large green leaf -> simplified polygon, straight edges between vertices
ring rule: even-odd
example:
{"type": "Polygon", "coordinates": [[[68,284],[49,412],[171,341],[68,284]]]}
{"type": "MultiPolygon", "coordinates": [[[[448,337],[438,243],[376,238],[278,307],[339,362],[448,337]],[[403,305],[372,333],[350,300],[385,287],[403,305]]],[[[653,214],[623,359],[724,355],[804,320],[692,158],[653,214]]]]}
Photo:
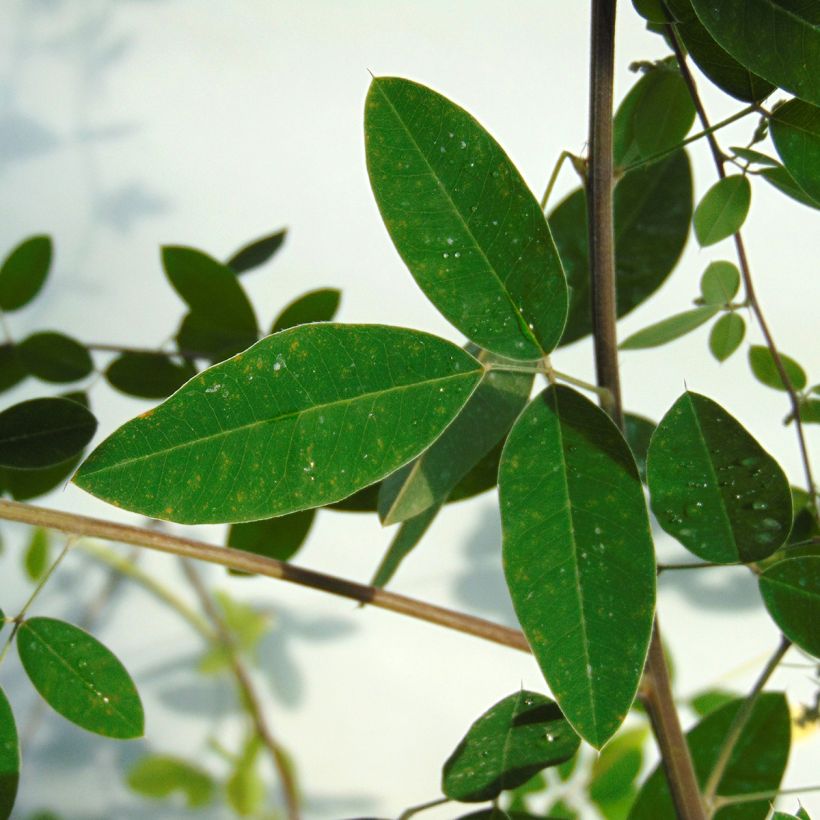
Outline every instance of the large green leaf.
{"type": "Polygon", "coordinates": [[[145,353],[129,352],[121,355],[108,366],[105,376],[111,386],[129,395],[152,399],[166,398],[196,374],[196,369],[188,362],[177,363],[168,355],[161,353],[145,353]]]}
{"type": "Polygon", "coordinates": [[[469,113],[430,89],[401,78],[374,78],[367,97],[365,123],[367,163],[372,188],[387,228],[396,247],[424,293],[451,323],[480,347],[514,359],[536,359],[550,352],[558,343],[566,320],[567,288],[558,254],[539,204],[502,148],[469,113]]]}
{"type": "Polygon", "coordinates": [[[0,688],[0,820],[7,820],[10,816],[15,802],[18,786],[20,770],[20,755],[18,735],[12,710],[4,692],[0,688]]]}
{"type": "Polygon", "coordinates": [[[721,179],[710,188],[698,204],[693,215],[693,226],[697,239],[702,246],[712,245],[732,235],[740,229],[748,213],[751,200],[751,187],[746,175],[736,174],[721,179]]]}
{"type": "Polygon", "coordinates": [[[323,321],[329,321],[334,318],[339,306],[341,294],[338,289],[330,288],[322,288],[304,294],[284,308],[275,320],[271,330],[272,333],[302,324],[323,321]]]}
{"type": "MultiPolygon", "coordinates": [[[[786,698],[780,693],[763,692],[755,704],[752,713],[738,741],[717,790],[718,795],[733,795],[774,792],[778,788],[788,759],[790,744],[790,718],[786,698]]],[[[738,699],[712,712],[686,734],[698,782],[704,786],[722,748],[733,720],[743,700],[738,699]]],[[[676,817],[663,766],[657,766],[643,785],[629,815],[629,820],[656,820],[676,817]]],[[[771,798],[758,801],[726,806],[713,815],[714,820],[764,820],[769,814],[771,798]]]]}
{"type": "Polygon", "coordinates": [[[50,237],[43,235],[32,237],[24,241],[11,251],[0,267],[0,309],[7,311],[17,310],[30,302],[41,289],[47,277],[50,268],[52,256],[52,245],[50,237]]]}
{"type": "Polygon", "coordinates": [[[496,798],[502,791],[520,786],[542,769],[561,763],[574,755],[579,747],[580,740],[555,703],[547,697],[531,691],[521,690],[501,700],[475,721],[459,745],[444,765],[442,777],[442,790],[448,798],[464,802],[482,802],[496,798]]]}
{"type": "Polygon", "coordinates": [[[269,260],[280,248],[286,237],[287,229],[282,229],[276,232],[253,241],[243,247],[233,254],[226,264],[237,274],[259,267],[269,260]]]}
{"type": "Polygon", "coordinates": [[[24,621],[17,634],[17,648],[25,671],[39,693],[54,710],[86,730],[110,737],[124,739],[139,737],[143,734],[144,720],[142,705],[134,684],[125,668],[109,650],[88,633],[72,625],[55,619],[38,617],[24,621]]]}
{"type": "Polygon", "coordinates": [[[208,804],[212,800],[214,792],[214,782],[208,772],[183,759],[166,755],[151,755],[139,759],[131,768],[128,774],[127,783],[131,789],[143,796],[156,799],[166,798],[177,792],[184,794],[187,807],[194,808],[208,804]]]}
{"type": "Polygon", "coordinates": [[[622,349],[627,350],[651,348],[662,345],[681,337],[701,326],[715,316],[720,309],[718,306],[709,305],[699,307],[674,315],[642,329],[631,335],[618,345],[622,349]]]}
{"type": "Polygon", "coordinates": [[[93,369],[93,362],[87,348],[72,338],[57,332],[40,332],[31,335],[22,341],[17,348],[19,360],[27,371],[41,380],[57,383],[66,383],[76,381],[89,375],[93,369]]]}
{"type": "MultiPolygon", "coordinates": [[[[649,166],[628,172],[615,186],[614,201],[617,308],[619,317],[625,315],[651,296],[666,279],[676,265],[687,239],[692,213],[692,178],[687,154],[681,151],[649,166]]],[[[567,344],[592,333],[585,196],[582,189],[578,189],[561,202],[550,215],[549,223],[564,266],[571,291],[569,315],[561,344],[567,344]]]]}
{"type": "Polygon", "coordinates": [[[820,108],[805,101],[794,99],[776,108],[770,121],[770,130],[773,141],[783,163],[797,183],[813,200],[820,200],[820,108]]]}
{"type": "Polygon", "coordinates": [[[643,491],[636,465],[625,439],[605,413],[575,391],[561,386],[548,388],[531,402],[513,427],[505,446],[499,473],[505,573],[516,613],[543,673],[562,710],[578,732],[595,747],[600,749],[620,725],[633,702],[643,668],[654,614],[655,594],[655,559],[643,491]]]}
{"type": "Polygon", "coordinates": [[[89,410],[80,403],[63,398],[40,398],[22,402],[0,412],[0,466],[21,469],[37,469],[60,464],[78,454],[92,438],[96,430],[97,420],[89,410]]]}
{"type": "Polygon", "coordinates": [[[145,515],[184,523],[235,522],[257,520],[335,502],[391,473],[429,446],[456,416],[484,374],[483,365],[455,345],[425,333],[376,325],[346,325],[319,323],[286,330],[263,339],[247,351],[202,373],[160,406],[125,424],[94,451],[73,479],[80,487],[110,502],[145,515]]]}
{"type": "Polygon", "coordinates": [[[691,0],[700,21],[719,44],[737,61],[755,74],[808,101],[820,106],[820,86],[816,79],[820,74],[820,6],[812,0],[712,0],[691,0]]]}
{"type": "Polygon", "coordinates": [[[652,508],[661,526],[692,552],[707,561],[726,563],[758,561],[772,554],[787,537],[792,518],[791,495],[787,479],[779,465],[729,413],[707,397],[688,391],[679,398],[661,421],[650,443],[647,470],[652,508]]]}
{"type": "Polygon", "coordinates": [[[312,525],[316,510],[310,509],[274,518],[232,525],[229,531],[227,543],[229,547],[284,561],[293,557],[305,541],[312,525]]]}
{"type": "Polygon", "coordinates": [[[768,568],[759,576],[759,587],[768,612],[783,633],[802,649],[815,656],[820,657],[820,586],[820,557],[807,555],[779,561],[768,568]]]}

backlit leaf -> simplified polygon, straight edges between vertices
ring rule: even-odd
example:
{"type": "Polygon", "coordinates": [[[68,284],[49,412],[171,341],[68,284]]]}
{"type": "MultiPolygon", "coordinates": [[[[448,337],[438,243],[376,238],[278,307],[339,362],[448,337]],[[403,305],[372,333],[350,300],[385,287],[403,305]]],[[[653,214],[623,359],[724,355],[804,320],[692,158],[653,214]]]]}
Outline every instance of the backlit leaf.
{"type": "Polygon", "coordinates": [[[619,347],[624,350],[651,348],[662,345],[681,337],[695,329],[711,319],[720,309],[716,306],[702,306],[674,315],[647,327],[633,334],[620,343],[619,347]]]}
{"type": "Polygon", "coordinates": [[[24,566],[26,573],[30,580],[35,581],[39,580],[45,572],[49,565],[50,555],[50,538],[47,530],[38,527],[34,529],[24,555],[24,566]]]}
{"type": "Polygon", "coordinates": [[[700,287],[703,300],[706,304],[715,305],[728,305],[738,292],[740,283],[740,272],[733,263],[726,261],[716,261],[709,264],[701,278],[700,287]]]}
{"type": "Polygon", "coordinates": [[[820,657],[820,631],[817,627],[820,622],[820,556],[801,556],[780,561],[767,568],[759,577],[759,587],[768,612],[783,633],[799,647],[812,655],[820,657]]]}
{"type": "Polygon", "coordinates": [[[184,795],[186,804],[190,809],[209,804],[213,798],[214,790],[213,779],[205,770],[181,758],[165,755],[149,755],[138,760],[131,768],[128,774],[127,783],[132,790],[145,797],[160,799],[166,798],[179,791],[184,795]]]}
{"type": "Polygon", "coordinates": [[[501,147],[473,117],[452,102],[428,88],[398,77],[374,78],[367,97],[365,123],[367,162],[371,185],[386,226],[397,249],[424,293],[451,323],[480,347],[514,359],[536,359],[551,351],[559,341],[565,323],[568,293],[561,263],[540,206],[501,147]]]}
{"type": "Polygon", "coordinates": [[[283,229],[252,242],[244,246],[233,255],[226,263],[235,273],[239,274],[258,267],[268,261],[280,248],[286,237],[287,230],[283,229]]]}
{"type": "Polygon", "coordinates": [[[19,359],[23,366],[28,372],[44,381],[59,383],[74,382],[87,376],[93,371],[93,362],[87,349],[77,341],[63,334],[55,332],[40,332],[30,336],[20,343],[17,348],[19,359]]]}
{"type": "Polygon", "coordinates": [[[777,160],[759,151],[744,147],[732,146],[731,151],[738,157],[750,163],[765,166],[777,167],[781,164],[777,160]]]}
{"type": "Polygon", "coordinates": [[[797,98],[775,108],[770,121],[770,131],[773,141],[783,163],[799,186],[814,200],[820,200],[820,108],[797,98]]]}
{"type": "Polygon", "coordinates": [[[234,768],[225,786],[228,803],[238,816],[242,817],[258,814],[265,797],[265,784],[258,772],[258,759],[262,746],[261,740],[258,735],[254,733],[249,737],[236,761],[234,768]]]}
{"type": "Polygon", "coordinates": [[[20,768],[20,753],[18,736],[15,722],[11,707],[4,692],[0,688],[0,820],[7,820],[10,816],[14,806],[18,787],[20,768]]]}
{"type": "Polygon", "coordinates": [[[799,410],[800,418],[803,423],[820,423],[820,399],[813,399],[809,398],[799,400],[799,410]]]}
{"type": "Polygon", "coordinates": [[[271,329],[272,333],[302,324],[332,320],[338,310],[341,294],[338,289],[328,288],[323,288],[306,293],[284,308],[275,321],[271,329]]]}
{"type": "Polygon", "coordinates": [[[800,203],[816,209],[820,209],[820,200],[815,199],[808,195],[804,189],[800,187],[786,168],[778,165],[777,167],[763,169],[759,175],[776,188],[791,198],[800,203]]]}
{"type": "Polygon", "coordinates": [[[442,779],[442,790],[447,797],[463,802],[480,802],[495,799],[503,790],[515,788],[524,783],[540,770],[563,762],[576,753],[580,740],[561,712],[557,704],[545,696],[524,689],[501,700],[475,721],[459,745],[444,765],[442,779]]]}
{"type": "Polygon", "coordinates": [[[730,236],[739,230],[747,216],[751,200],[751,187],[745,175],[731,175],[715,183],[707,192],[696,207],[693,217],[693,225],[697,239],[702,246],[712,245],[730,236]]]}
{"type": "Polygon", "coordinates": [[[273,518],[232,525],[229,531],[227,543],[230,547],[276,559],[286,561],[293,557],[304,542],[310,530],[316,511],[311,509],[273,518]]]}
{"type": "Polygon", "coordinates": [[[736,695],[726,691],[713,689],[702,692],[691,699],[690,704],[692,708],[699,717],[703,717],[730,702],[736,699],[736,695]]]}
{"type": "MultiPolygon", "coordinates": [[[[763,384],[775,389],[785,391],[786,387],[776,366],[773,358],[768,348],[763,346],[752,346],[749,350],[749,363],[755,377],[763,384]]],[[[807,384],[807,378],[804,370],[794,359],[780,352],[779,356],[793,388],[801,391],[807,384]]]]}
{"type": "Polygon", "coordinates": [[[618,728],[632,704],[643,669],[654,614],[655,592],[655,557],[643,491],[636,465],[625,439],[605,413],[575,391],[562,386],[548,388],[531,402],[514,425],[505,446],[499,473],[505,573],[516,613],[545,678],[568,720],[589,743],[600,749],[618,728]]]}
{"type": "Polygon", "coordinates": [[[779,465],[734,418],[719,405],[703,395],[688,391],[679,398],[661,421],[650,443],[647,470],[652,508],[661,527],[696,555],[706,560],[719,563],[750,562],[760,560],[772,554],[788,535],[792,517],[791,496],[787,479],[779,465]]]}
{"type": "Polygon", "coordinates": [[[441,504],[435,504],[402,523],[395,534],[371,581],[372,586],[382,588],[392,579],[402,561],[418,544],[429,528],[441,508],[441,504]]]}
{"type": "Polygon", "coordinates": [[[425,333],[376,325],[346,325],[319,323],[286,330],[263,339],[247,351],[202,373],[161,405],[124,425],[92,452],[75,477],[76,484],[103,499],[149,516],[183,523],[236,522],[257,520],[335,502],[390,474],[429,446],[456,416],[484,373],[482,365],[455,345],[425,333]]]}
{"type": "Polygon", "coordinates": [[[128,395],[152,399],[166,398],[196,374],[195,368],[187,362],[177,363],[164,353],[125,353],[114,360],[108,367],[105,374],[110,385],[128,395]]]}
{"type": "Polygon", "coordinates": [[[732,355],[742,342],[745,335],[745,322],[739,314],[732,312],[724,315],[713,325],[709,339],[709,349],[718,361],[723,362],[732,355]]]}
{"type": "Polygon", "coordinates": [[[601,807],[605,816],[609,816],[605,809],[610,805],[632,795],[634,791],[634,783],[643,765],[643,746],[648,734],[647,729],[642,727],[625,731],[616,735],[593,762],[589,787],[589,795],[592,801],[601,807]]]}
{"type": "Polygon", "coordinates": [[[4,311],[14,311],[26,305],[38,294],[46,279],[50,268],[52,256],[52,244],[49,236],[33,236],[24,241],[11,251],[0,267],[0,308],[4,311]]]}
{"type": "Polygon", "coordinates": [[[56,619],[37,617],[25,621],[18,631],[16,640],[21,661],[28,676],[43,699],[57,712],[86,730],[110,737],[124,739],[139,737],[143,734],[144,720],[142,705],[134,683],[121,663],[107,648],[85,631],[56,619]]]}

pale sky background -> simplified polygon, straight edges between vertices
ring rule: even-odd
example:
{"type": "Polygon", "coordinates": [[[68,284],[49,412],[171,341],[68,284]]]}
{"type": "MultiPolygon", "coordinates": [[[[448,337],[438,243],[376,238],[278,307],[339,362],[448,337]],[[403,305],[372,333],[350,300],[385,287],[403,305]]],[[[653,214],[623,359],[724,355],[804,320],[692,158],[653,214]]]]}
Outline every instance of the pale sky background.
{"type": "MultiPolygon", "coordinates": [[[[15,336],[42,329],[58,329],[85,341],[157,346],[173,332],[184,309],[160,271],[160,244],[191,244],[223,259],[248,240],[288,225],[288,241],[270,266],[244,277],[263,325],[297,294],[322,285],[342,288],[341,321],[374,321],[420,328],[462,341],[426,301],[392,247],[370,192],[364,161],[362,114],[369,73],[402,75],[431,86],[467,108],[501,143],[539,196],[562,148],[581,153],[585,144],[588,4],[579,2],[236,0],[8,0],[0,8],[0,255],[30,233],[52,233],[57,254],[46,292],[33,306],[10,317],[15,336]]],[[[392,815],[439,795],[440,767],[473,720],[497,700],[523,686],[547,691],[532,658],[434,627],[271,581],[229,578],[218,568],[203,568],[211,584],[269,609],[277,620],[257,674],[276,736],[294,755],[305,796],[305,820],[392,815]]],[[[31,723],[33,696],[12,653],[0,673],[27,739],[18,814],[51,807],[67,818],[183,817],[168,804],[153,805],[132,797],[122,783],[126,766],[146,751],[181,754],[219,772],[219,760],[205,745],[210,735],[235,748],[241,724],[230,712],[230,686],[190,674],[201,647],[184,622],[130,587],[113,603],[94,632],[122,658],[139,685],[147,710],[147,738],[130,744],[95,738],[47,712],[31,723]]],[[[745,691],[778,640],[747,571],[728,569],[661,578],[659,610],[683,697],[713,684],[745,691]]],[[[667,347],[622,355],[626,407],[658,420],[686,385],[723,403],[779,460],[795,484],[802,481],[794,431],[779,424],[788,410],[784,396],[754,382],[742,352],[721,366],[708,357],[706,327],[667,347]]],[[[781,349],[798,355],[814,383],[820,379],[816,324],[818,243],[816,214],[758,182],[745,232],[759,294],[781,349]]],[[[395,590],[508,623],[512,617],[500,569],[500,530],[494,494],[447,508],[396,577],[395,590]]],[[[369,578],[391,536],[374,518],[322,513],[298,563],[361,581],[369,578]]],[[[659,293],[620,324],[623,335],[689,306],[708,261],[733,258],[729,240],[701,251],[691,237],[680,265],[659,293]]],[[[73,554],[36,604],[36,613],[77,619],[98,592],[104,575],[73,554]]],[[[666,54],[662,40],[646,32],[628,2],[619,4],[616,99],[634,82],[628,63],[666,54]]],[[[4,525],[7,544],[0,577],[0,605],[15,612],[29,593],[19,569],[24,530],[4,525]]],[[[91,393],[101,438],[149,404],[117,395],[99,382],[91,393]]],[[[46,499],[55,507],[127,521],[134,519],[70,487],[46,499]]],[[[786,785],[816,783],[819,739],[796,742],[786,785]]],[[[585,340],[553,356],[557,369],[592,379],[591,345],[585,340]]],[[[811,695],[807,668],[788,668],[774,678],[796,702],[811,695]]],[[[697,197],[716,178],[705,144],[692,148],[697,197]]],[[[714,122],[743,107],[703,82],[704,98],[714,122]]],[[[145,555],[143,564],[188,595],[172,559],[145,555]]],[[[720,134],[723,145],[745,144],[755,122],[749,118],[720,134]]],[[[45,392],[32,382],[4,397],[4,404],[45,392]]],[[[188,528],[179,530],[220,543],[223,527],[188,528]]],[[[661,536],[660,555],[686,560],[685,552],[661,536]]],[[[561,175],[555,201],[577,183],[568,168],[561,175]]],[[[423,817],[452,818],[458,811],[447,807],[423,817]]],[[[806,794],[804,805],[820,812],[818,796],[806,794]]],[[[817,426],[808,435],[817,456],[817,426]]]]}

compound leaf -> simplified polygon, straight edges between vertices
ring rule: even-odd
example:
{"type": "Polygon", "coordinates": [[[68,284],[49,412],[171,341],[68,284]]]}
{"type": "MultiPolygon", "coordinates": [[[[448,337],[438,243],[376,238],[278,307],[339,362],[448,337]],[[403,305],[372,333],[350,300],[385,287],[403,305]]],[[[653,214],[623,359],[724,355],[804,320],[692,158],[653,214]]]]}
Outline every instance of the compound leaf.
{"type": "Polygon", "coordinates": [[[812,655],[820,657],[820,631],[816,628],[820,620],[820,557],[807,555],[780,561],[767,568],[759,577],[759,588],[768,612],[783,633],[798,646],[812,655]]]}

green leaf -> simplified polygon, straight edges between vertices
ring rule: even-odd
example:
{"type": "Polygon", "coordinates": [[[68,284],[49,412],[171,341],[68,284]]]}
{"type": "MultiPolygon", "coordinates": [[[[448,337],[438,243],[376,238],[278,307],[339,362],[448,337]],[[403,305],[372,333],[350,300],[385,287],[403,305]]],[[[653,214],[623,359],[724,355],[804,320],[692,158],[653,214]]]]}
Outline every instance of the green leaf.
{"type": "Polygon", "coordinates": [[[190,312],[184,316],[176,335],[176,343],[181,354],[191,357],[209,359],[212,363],[217,363],[246,349],[258,341],[259,335],[255,329],[231,327],[220,324],[219,320],[194,312],[190,312]]]}
{"type": "Polygon", "coordinates": [[[709,264],[701,279],[700,285],[702,297],[705,303],[709,305],[728,305],[737,294],[740,284],[740,272],[733,263],[726,261],[717,261],[709,264]]]}
{"type": "Polygon", "coordinates": [[[143,736],[144,727],[143,707],[134,684],[125,668],[109,650],[85,631],[56,619],[37,617],[24,621],[17,633],[17,646],[21,661],[29,678],[43,699],[57,712],[86,730],[112,738],[127,739],[143,736]]]}
{"type": "MultiPolygon", "coordinates": [[[[785,391],[786,387],[775,364],[774,360],[768,348],[763,346],[752,346],[749,350],[749,363],[754,376],[763,384],[777,390],[785,391]]],[[[807,378],[804,370],[795,360],[781,352],[779,356],[792,386],[796,390],[801,390],[807,385],[807,378]]]]}
{"type": "Polygon", "coordinates": [[[315,515],[315,510],[310,509],[274,518],[232,525],[229,530],[227,544],[233,548],[284,561],[290,560],[303,544],[311,528],[315,515]]]}
{"type": "Polygon", "coordinates": [[[635,728],[616,735],[593,762],[588,792],[590,799],[604,809],[609,805],[632,795],[635,781],[642,767],[643,761],[643,747],[648,735],[646,727],[635,728]]]}
{"type": "Polygon", "coordinates": [[[25,571],[30,580],[37,581],[43,576],[50,563],[50,541],[48,531],[39,527],[34,529],[23,559],[25,571]]]}
{"type": "Polygon", "coordinates": [[[692,698],[689,704],[699,717],[704,717],[714,711],[728,703],[736,699],[736,695],[730,692],[717,689],[711,689],[702,692],[692,698]]]}
{"type": "Polygon", "coordinates": [[[177,363],[168,355],[161,353],[124,353],[113,361],[107,368],[105,375],[110,385],[125,394],[144,398],[157,399],[165,398],[174,392],[197,373],[196,369],[188,362],[177,363]]]}
{"type": "Polygon", "coordinates": [[[643,669],[654,614],[655,592],[655,560],[643,490],[635,463],[625,439],[605,413],[575,391],[561,386],[548,388],[531,402],[513,427],[505,446],[499,473],[505,574],[516,613],[550,689],[577,732],[596,748],[601,748],[621,724],[633,701],[643,669]]]}
{"type": "Polygon", "coordinates": [[[636,12],[642,17],[649,22],[658,23],[665,23],[667,20],[661,0],[632,0],[632,4],[636,12]]]}
{"type": "Polygon", "coordinates": [[[820,105],[820,88],[815,80],[820,74],[820,11],[816,3],[790,0],[727,0],[717,3],[712,0],[691,0],[698,17],[712,36],[735,60],[764,79],[810,102],[820,105]]]}
{"type": "Polygon", "coordinates": [[[22,381],[28,374],[21,362],[15,345],[9,343],[0,345],[0,393],[7,391],[22,381]]]}
{"type": "MultiPolygon", "coordinates": [[[[225,624],[235,641],[236,648],[253,656],[260,641],[272,625],[270,615],[233,598],[224,591],[215,591],[214,596],[221,610],[225,624]]],[[[221,671],[230,665],[232,656],[229,649],[221,645],[216,645],[206,651],[199,664],[199,671],[208,674],[213,674],[221,671]]]]}
{"type": "MultiPolygon", "coordinates": [[[[788,758],[790,743],[790,717],[786,700],[782,693],[764,692],[758,698],[717,789],[717,794],[724,796],[777,791],[788,758]]],[[[711,713],[686,734],[699,785],[704,786],[722,748],[731,724],[744,699],[738,699],[711,713]]],[[[657,766],[645,782],[629,815],[629,820],[658,820],[658,818],[676,817],[663,766],[657,766]]],[[[769,813],[771,800],[767,799],[725,807],[713,814],[714,820],[765,820],[769,813]]]]}
{"type": "Polygon", "coordinates": [[[625,350],[650,348],[662,345],[674,340],[692,331],[706,322],[716,315],[721,308],[711,305],[699,307],[674,315],[647,327],[633,334],[619,344],[619,348],[625,350]]]}
{"type": "Polygon", "coordinates": [[[94,435],[97,425],[96,419],[82,404],[63,398],[41,398],[26,401],[16,404],[0,413],[0,466],[21,469],[35,469],[53,466],[64,462],[81,452],[94,435]]]}
{"type": "MultiPolygon", "coordinates": [[[[628,172],[617,184],[614,193],[616,280],[618,317],[624,316],[651,296],[666,279],[676,265],[687,239],[692,213],[692,181],[688,156],[682,151],[649,166],[628,172]]],[[[565,269],[571,294],[569,314],[561,345],[568,344],[591,333],[590,282],[587,243],[586,200],[582,190],[578,189],[561,202],[550,215],[549,223],[565,269]]]]}
{"type": "Polygon", "coordinates": [[[306,293],[285,307],[276,319],[271,329],[271,333],[306,323],[329,321],[333,319],[339,307],[341,293],[338,289],[324,288],[306,293]]]}
{"type": "Polygon", "coordinates": [[[803,423],[820,423],[820,399],[801,399],[799,403],[799,410],[800,418],[803,423]]]}
{"type": "Polygon", "coordinates": [[[69,460],[55,466],[38,469],[22,469],[0,468],[0,487],[15,500],[24,501],[39,497],[60,486],[65,484],[74,473],[82,458],[82,453],[69,460]]]}
{"type": "Polygon", "coordinates": [[[50,237],[41,234],[25,240],[11,251],[0,268],[0,308],[4,311],[14,311],[28,304],[40,291],[48,275],[52,258],[52,243],[50,237]]]}
{"type": "Polygon", "coordinates": [[[794,180],[814,200],[820,200],[820,108],[801,100],[794,99],[784,104],[776,107],[770,120],[770,132],[778,154],[794,180]]]}
{"type": "Polygon", "coordinates": [[[93,362],[87,349],[77,341],[63,334],[55,332],[40,332],[32,335],[19,344],[17,350],[20,361],[29,373],[45,381],[57,383],[74,382],[87,376],[93,371],[93,362]]]}
{"type": "Polygon", "coordinates": [[[261,739],[254,733],[248,738],[231,775],[226,784],[226,794],[229,806],[241,817],[252,815],[260,810],[265,797],[265,785],[260,776],[257,769],[258,756],[261,749],[261,739]]]}
{"type": "Polygon", "coordinates": [[[661,421],[650,445],[647,469],[652,508],[662,528],[697,556],[716,563],[753,562],[771,555],[787,537],[792,518],[791,495],[787,479],[779,465],[756,441],[743,426],[719,405],[703,395],[688,391],[679,398],[661,421]]]}
{"type": "Polygon", "coordinates": [[[765,166],[780,167],[780,163],[775,159],[767,155],[753,149],[742,147],[732,146],[730,150],[738,157],[750,163],[765,166]]]}
{"type": "Polygon", "coordinates": [[[693,224],[696,236],[701,246],[712,245],[736,233],[741,227],[747,216],[751,200],[751,187],[746,175],[732,175],[718,181],[707,192],[696,207],[693,217],[693,224]]]}
{"type": "Polygon", "coordinates": [[[181,758],[165,755],[149,755],[138,760],[131,768],[128,774],[127,783],[132,790],[145,797],[163,800],[176,792],[180,792],[184,795],[187,808],[195,808],[206,805],[212,801],[214,793],[214,782],[210,775],[203,769],[181,758]]]}
{"type": "Polygon", "coordinates": [[[776,168],[767,168],[761,171],[759,175],[776,188],[799,203],[816,209],[820,209],[820,201],[811,197],[800,187],[786,168],[778,165],[776,168]]]}
{"type": "Polygon", "coordinates": [[[820,620],[820,556],[802,556],[781,561],[767,568],[758,578],[760,591],[769,614],[784,634],[798,646],[812,655],[820,657],[820,631],[816,628],[820,620]]]}
{"type": "Polygon", "coordinates": [[[366,152],[371,185],[386,226],[397,249],[426,296],[457,329],[482,348],[513,359],[538,359],[556,347],[565,324],[568,294],[561,263],[540,206],[501,147],[469,113],[432,90],[402,78],[374,78],[367,96],[365,122],[366,152]]]}
{"type": "Polygon", "coordinates": [[[742,317],[735,312],[725,314],[713,325],[709,339],[709,348],[713,355],[719,362],[723,362],[735,352],[742,342],[745,335],[745,323],[742,317]]]}
{"type": "Polygon", "coordinates": [[[476,720],[443,767],[442,790],[448,798],[464,802],[479,802],[495,799],[502,791],[520,786],[542,769],[559,764],[573,756],[579,747],[580,740],[555,703],[547,697],[531,691],[521,690],[501,700],[476,720]]]}
{"type": "Polygon", "coordinates": [[[20,755],[18,735],[12,710],[4,692],[0,688],[0,819],[5,820],[10,817],[15,802],[18,786],[20,770],[20,755]]]}
{"type": "Polygon", "coordinates": [[[635,460],[641,480],[645,483],[646,477],[646,458],[651,437],[656,428],[656,423],[640,415],[629,413],[624,413],[624,435],[635,460]]]}
{"type": "Polygon", "coordinates": [[[335,502],[388,475],[428,447],[457,415],[484,373],[481,364],[453,344],[421,332],[376,325],[345,325],[322,323],[293,328],[265,338],[245,352],[200,374],[160,406],[127,423],[99,446],[83,464],[74,480],[80,487],[108,501],[152,517],[186,523],[217,523],[257,520],[335,502]]]}
{"type": "Polygon", "coordinates": [[[436,504],[427,508],[422,512],[402,523],[393,538],[371,581],[371,586],[382,588],[392,579],[405,557],[415,548],[429,528],[441,508],[441,504],[436,504]]]}
{"type": "Polygon", "coordinates": [[[244,246],[233,255],[226,263],[236,274],[240,274],[263,265],[277,252],[282,245],[286,237],[287,229],[282,229],[274,233],[256,240],[244,246]]]}

